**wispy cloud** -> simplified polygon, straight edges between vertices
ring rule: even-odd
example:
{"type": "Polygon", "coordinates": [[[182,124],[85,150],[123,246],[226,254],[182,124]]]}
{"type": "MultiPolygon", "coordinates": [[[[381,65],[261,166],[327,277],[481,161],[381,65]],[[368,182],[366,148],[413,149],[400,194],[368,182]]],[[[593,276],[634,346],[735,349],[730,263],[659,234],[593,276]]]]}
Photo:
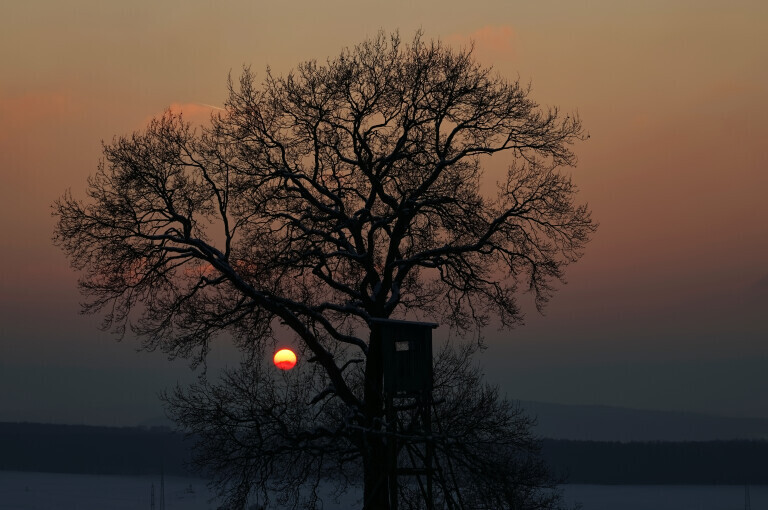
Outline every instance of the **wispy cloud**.
{"type": "Polygon", "coordinates": [[[459,46],[467,46],[473,43],[476,52],[482,57],[487,57],[497,60],[502,59],[506,60],[513,59],[516,54],[516,37],[515,32],[510,26],[502,25],[489,25],[480,28],[470,33],[459,33],[450,35],[445,39],[448,43],[459,46]]]}
{"type": "Polygon", "coordinates": [[[17,96],[5,96],[0,91],[0,135],[20,131],[33,124],[70,115],[76,110],[73,98],[68,94],[63,92],[31,92],[17,96]]]}

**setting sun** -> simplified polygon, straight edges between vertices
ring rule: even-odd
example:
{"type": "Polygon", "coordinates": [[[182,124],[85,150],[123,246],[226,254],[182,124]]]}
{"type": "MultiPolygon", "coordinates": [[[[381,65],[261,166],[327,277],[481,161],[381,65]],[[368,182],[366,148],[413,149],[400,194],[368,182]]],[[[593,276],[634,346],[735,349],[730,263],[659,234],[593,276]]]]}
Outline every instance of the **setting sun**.
{"type": "Polygon", "coordinates": [[[274,356],[273,360],[276,367],[282,370],[289,370],[293,368],[297,362],[297,358],[295,353],[291,349],[285,348],[277,351],[274,356]]]}

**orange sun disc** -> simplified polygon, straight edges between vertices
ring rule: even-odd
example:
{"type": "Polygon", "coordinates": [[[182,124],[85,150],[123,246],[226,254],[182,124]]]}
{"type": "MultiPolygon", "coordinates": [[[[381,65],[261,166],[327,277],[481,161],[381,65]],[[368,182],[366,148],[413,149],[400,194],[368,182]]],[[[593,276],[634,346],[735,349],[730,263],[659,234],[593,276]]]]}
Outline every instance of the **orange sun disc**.
{"type": "Polygon", "coordinates": [[[291,349],[285,348],[277,351],[274,356],[273,360],[276,367],[282,370],[289,370],[293,368],[297,362],[297,358],[295,353],[291,349]]]}

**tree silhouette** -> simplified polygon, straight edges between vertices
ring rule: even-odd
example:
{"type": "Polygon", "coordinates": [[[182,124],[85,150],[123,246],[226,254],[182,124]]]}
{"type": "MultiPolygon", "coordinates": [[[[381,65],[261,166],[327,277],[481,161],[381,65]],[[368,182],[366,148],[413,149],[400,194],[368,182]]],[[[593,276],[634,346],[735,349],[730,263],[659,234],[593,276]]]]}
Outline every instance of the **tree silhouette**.
{"type": "MultiPolygon", "coordinates": [[[[579,118],[540,108],[517,81],[508,81],[476,63],[469,50],[455,50],[417,36],[409,45],[381,34],[322,64],[307,61],[283,78],[268,72],[260,88],[248,68],[230,87],[225,110],[198,132],[171,111],[150,123],[145,131],[107,143],[97,173],[89,179],[86,201],[67,193],[55,203],[55,240],[83,274],[79,284],[89,300],[83,310],[104,313],[104,327],[125,335],[126,327],[142,338],[144,348],[203,362],[215,336],[229,334],[248,357],[243,369],[227,374],[230,395],[239,394],[245,399],[227,400],[226,391],[204,382],[189,393],[177,392],[171,404],[182,424],[195,423],[194,408],[214,424],[227,411],[224,400],[278,431],[252,444],[252,457],[271,456],[299,482],[324,465],[329,451],[342,474],[362,473],[366,509],[390,508],[385,486],[381,339],[371,326],[373,319],[412,317],[441,321],[462,336],[475,335],[495,316],[505,328],[520,323],[522,315],[517,303],[518,292],[530,291],[538,307],[545,305],[568,263],[576,261],[595,226],[585,205],[575,204],[575,186],[558,168],[576,164],[570,145],[584,136],[579,118]],[[261,361],[283,331],[292,332],[305,362],[289,376],[266,370],[261,361]],[[483,183],[483,162],[500,151],[509,155],[510,166],[491,193],[483,183]]],[[[247,475],[230,482],[231,502],[241,503],[254,477],[247,475]]],[[[491,391],[490,401],[510,418],[516,414],[491,391]]],[[[465,380],[470,369],[445,370],[465,380]]],[[[231,458],[222,457],[214,466],[223,470],[231,458]]],[[[262,479],[276,474],[275,463],[262,479]]]]}

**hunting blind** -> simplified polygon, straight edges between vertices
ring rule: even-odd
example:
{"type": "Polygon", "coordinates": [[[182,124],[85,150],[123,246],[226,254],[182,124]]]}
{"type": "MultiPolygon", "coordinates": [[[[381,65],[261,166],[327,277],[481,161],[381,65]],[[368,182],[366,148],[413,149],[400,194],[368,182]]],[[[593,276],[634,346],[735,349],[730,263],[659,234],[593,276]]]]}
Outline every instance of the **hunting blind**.
{"type": "Polygon", "coordinates": [[[374,322],[381,332],[383,354],[382,358],[384,375],[384,392],[391,394],[430,392],[432,388],[432,330],[438,326],[434,323],[381,319],[374,322]]]}

